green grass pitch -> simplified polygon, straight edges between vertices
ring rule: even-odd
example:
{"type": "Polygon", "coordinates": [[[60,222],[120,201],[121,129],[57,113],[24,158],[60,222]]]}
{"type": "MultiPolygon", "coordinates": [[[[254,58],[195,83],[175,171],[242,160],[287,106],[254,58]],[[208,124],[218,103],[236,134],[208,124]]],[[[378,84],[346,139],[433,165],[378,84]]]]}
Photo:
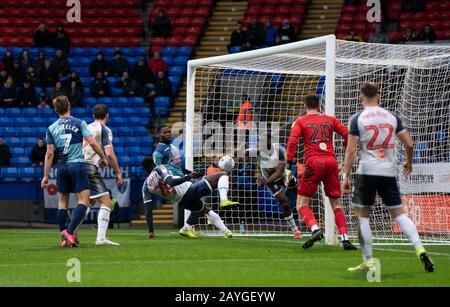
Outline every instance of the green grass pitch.
{"type": "Polygon", "coordinates": [[[148,240],[144,229],[116,229],[108,231],[110,239],[119,242],[121,246],[107,246],[95,247],[94,242],[96,233],[95,229],[81,229],[79,237],[81,244],[78,248],[60,249],[56,230],[44,229],[1,229],[0,234],[0,286],[183,286],[187,287],[204,286],[223,286],[227,287],[250,286],[273,286],[277,287],[290,286],[450,286],[450,246],[428,246],[427,248],[437,268],[436,273],[425,273],[411,246],[376,246],[373,255],[381,261],[381,283],[369,283],[366,278],[366,274],[346,272],[347,267],[359,264],[361,260],[360,251],[345,251],[340,247],[332,247],[319,243],[307,250],[302,250],[301,243],[305,239],[295,240],[289,237],[235,237],[231,239],[204,237],[193,239],[184,238],[178,235],[177,230],[158,230],[156,239],[148,240]],[[69,258],[79,258],[81,265],[81,283],[70,283],[65,279],[69,268],[66,264],[69,258]]]}

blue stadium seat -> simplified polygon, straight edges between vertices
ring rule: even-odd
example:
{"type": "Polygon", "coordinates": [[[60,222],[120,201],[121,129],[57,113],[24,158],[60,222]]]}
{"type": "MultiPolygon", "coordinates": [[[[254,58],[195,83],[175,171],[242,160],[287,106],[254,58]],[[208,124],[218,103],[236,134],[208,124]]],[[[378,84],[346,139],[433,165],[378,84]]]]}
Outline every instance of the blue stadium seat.
{"type": "Polygon", "coordinates": [[[0,127],[0,136],[5,137],[10,137],[17,136],[18,132],[16,128],[14,127],[0,127]]]}
{"type": "Polygon", "coordinates": [[[43,176],[43,167],[36,167],[34,168],[35,170],[35,177],[39,179],[40,180],[43,176]]]}
{"type": "Polygon", "coordinates": [[[137,138],[136,137],[128,136],[130,137],[125,137],[124,140],[125,140],[125,144],[124,144],[126,147],[131,146],[138,146],[139,144],[139,142],[137,138]]]}
{"type": "Polygon", "coordinates": [[[111,88],[111,96],[117,97],[120,96],[124,95],[124,90],[120,88],[112,87],[111,88]]]}
{"type": "Polygon", "coordinates": [[[101,49],[96,47],[93,47],[89,48],[85,48],[85,55],[89,57],[93,57],[94,55],[94,58],[97,54],[97,53],[101,52],[101,49]]]}
{"type": "Polygon", "coordinates": [[[77,59],[72,57],[71,57],[67,58],[67,59],[70,66],[71,67],[75,67],[76,63],[77,63],[77,59]]]}
{"type": "Polygon", "coordinates": [[[174,58],[174,65],[182,66],[186,66],[188,59],[189,59],[188,56],[178,56],[174,58]]]}
{"type": "Polygon", "coordinates": [[[168,70],[168,75],[171,76],[183,76],[186,72],[186,71],[185,67],[177,66],[170,66],[168,70]]]}
{"type": "Polygon", "coordinates": [[[18,169],[18,174],[21,181],[28,182],[34,181],[35,177],[35,168],[33,167],[22,167],[18,169]]]}
{"type": "Polygon", "coordinates": [[[140,155],[142,154],[142,150],[141,147],[137,146],[129,146],[131,147],[126,147],[126,149],[127,155],[132,156],[140,155]]]}
{"type": "Polygon", "coordinates": [[[34,136],[35,134],[35,130],[33,128],[29,127],[19,127],[21,128],[17,128],[18,132],[18,136],[19,135],[22,137],[27,137],[34,136]]]}
{"type": "Polygon", "coordinates": [[[88,124],[91,123],[93,120],[94,119],[90,116],[85,116],[87,117],[83,117],[80,119],[84,121],[88,124]]]}
{"type": "Polygon", "coordinates": [[[93,79],[90,77],[80,77],[80,80],[85,87],[89,87],[90,83],[93,79]]]}
{"type": "Polygon", "coordinates": [[[153,147],[143,147],[142,150],[142,154],[145,156],[152,156],[153,152],[153,147]]]}
{"type": "Polygon", "coordinates": [[[118,131],[119,135],[124,136],[132,136],[134,135],[133,128],[134,127],[128,127],[124,126],[126,127],[120,127],[115,131],[118,131]]]}
{"type": "Polygon", "coordinates": [[[108,75],[107,80],[110,84],[111,86],[115,86],[115,85],[119,80],[120,82],[120,79],[113,76],[109,76],[108,75]]]}
{"type": "Polygon", "coordinates": [[[143,137],[139,137],[139,142],[140,146],[145,147],[152,147],[153,143],[153,138],[149,136],[145,136],[143,137]]]}
{"type": "Polygon", "coordinates": [[[72,47],[70,50],[70,55],[74,57],[81,57],[85,56],[85,48],[76,47],[72,47]]]}
{"type": "Polygon", "coordinates": [[[138,126],[142,125],[142,121],[140,117],[134,116],[130,117],[128,117],[129,124],[132,126],[138,126]]]}
{"type": "Polygon", "coordinates": [[[155,106],[154,109],[155,115],[159,116],[163,116],[164,117],[168,115],[169,113],[169,111],[167,107],[163,106],[155,106]]]}
{"type": "Polygon", "coordinates": [[[181,77],[179,76],[169,76],[169,78],[171,82],[174,85],[178,85],[176,86],[180,85],[181,81],[181,77]]]}
{"type": "Polygon", "coordinates": [[[54,118],[56,121],[57,116],[53,109],[54,108],[41,108],[43,109],[39,109],[39,113],[41,117],[54,118]]]}
{"type": "Polygon", "coordinates": [[[10,127],[12,126],[15,119],[13,118],[5,117],[1,117],[0,120],[0,127],[10,127]]]}
{"type": "Polygon", "coordinates": [[[41,127],[46,126],[46,123],[44,119],[39,117],[35,118],[30,118],[29,121],[29,126],[34,127],[41,127]]]}
{"type": "Polygon", "coordinates": [[[415,163],[424,163],[426,162],[427,152],[426,154],[427,148],[427,143],[425,142],[418,142],[414,144],[413,161],[415,163]]]}
{"type": "Polygon", "coordinates": [[[192,51],[192,48],[190,47],[178,47],[176,50],[176,54],[179,55],[190,56],[192,51]]]}
{"type": "Polygon", "coordinates": [[[239,46],[232,46],[234,47],[230,47],[230,53],[239,53],[241,49],[241,47],[239,46]]]}
{"type": "Polygon", "coordinates": [[[105,54],[104,55],[109,57],[110,56],[114,56],[115,54],[116,48],[110,47],[103,47],[102,49],[101,47],[101,51],[105,54]]]}
{"type": "Polygon", "coordinates": [[[24,157],[21,157],[13,158],[12,165],[16,167],[23,167],[30,166],[31,164],[31,162],[28,157],[22,156],[24,157]]]}
{"type": "Polygon", "coordinates": [[[83,95],[84,97],[88,97],[91,96],[90,89],[89,85],[85,85],[87,86],[83,87],[83,95]]]}
{"type": "Polygon", "coordinates": [[[146,49],[142,47],[136,47],[138,48],[133,48],[133,55],[136,57],[142,57],[146,56],[146,49]]]}
{"type": "Polygon", "coordinates": [[[121,137],[116,136],[116,135],[113,130],[113,136],[114,134],[113,141],[114,146],[119,146],[119,147],[123,145],[122,137],[121,137]]]}
{"type": "Polygon", "coordinates": [[[174,56],[176,53],[176,49],[173,47],[165,47],[161,49],[161,56],[174,56]]]}
{"type": "Polygon", "coordinates": [[[119,127],[128,125],[128,121],[127,118],[119,116],[115,116],[117,117],[110,118],[109,123],[112,127],[113,126],[119,127]]]}
{"type": "Polygon", "coordinates": [[[162,96],[160,97],[156,97],[154,100],[154,105],[157,106],[166,106],[166,107],[170,104],[171,98],[172,97],[168,97],[162,96]]]}
{"type": "Polygon", "coordinates": [[[130,57],[134,56],[134,48],[130,48],[124,47],[122,48],[120,48],[120,50],[123,56],[126,57],[130,57]]]}
{"type": "Polygon", "coordinates": [[[143,136],[147,135],[147,129],[143,126],[139,126],[134,128],[134,135],[137,136],[143,136]]]}
{"type": "Polygon", "coordinates": [[[24,108],[23,111],[23,117],[37,117],[38,115],[38,109],[34,108],[24,108]]]}
{"type": "Polygon", "coordinates": [[[130,97],[129,100],[129,104],[134,107],[140,107],[144,105],[144,98],[140,97],[130,97]]]}
{"type": "Polygon", "coordinates": [[[135,115],[136,113],[135,108],[129,107],[123,107],[125,108],[120,108],[121,113],[125,116],[127,117],[131,117],[135,115]]]}
{"type": "Polygon", "coordinates": [[[80,118],[89,116],[89,114],[86,108],[73,108],[71,111],[71,115],[75,117],[80,118]]]}
{"type": "Polygon", "coordinates": [[[80,74],[83,74],[82,72],[81,69],[84,69],[85,72],[87,68],[87,74],[84,74],[86,77],[90,76],[89,69],[90,66],[93,61],[94,60],[89,58],[83,57],[79,58],[77,58],[77,65],[80,74]]]}
{"type": "Polygon", "coordinates": [[[39,49],[45,53],[47,58],[53,58],[55,54],[55,49],[53,48],[48,47],[44,48],[41,48],[39,49]]]}
{"type": "Polygon", "coordinates": [[[80,78],[83,77],[88,77],[90,76],[89,67],[80,67],[79,66],[78,71],[80,78]]]}
{"type": "Polygon", "coordinates": [[[18,117],[22,115],[22,110],[19,108],[7,108],[5,112],[5,115],[8,117],[14,117],[14,118],[18,117]]]}
{"type": "Polygon", "coordinates": [[[33,137],[22,137],[22,141],[21,142],[24,148],[25,147],[31,147],[35,145],[36,145],[37,141],[37,139],[33,137]]]}
{"type": "Polygon", "coordinates": [[[139,58],[135,57],[130,57],[132,58],[128,58],[129,67],[131,68],[137,65],[139,60],[139,58]]]}
{"type": "Polygon", "coordinates": [[[139,107],[137,108],[136,109],[136,114],[140,117],[149,117],[151,112],[150,113],[150,109],[147,107],[139,107]]]}
{"type": "Polygon", "coordinates": [[[118,160],[120,165],[127,166],[131,166],[132,164],[132,160],[129,156],[125,155],[120,155],[122,156],[118,156],[118,160]]]}
{"type": "Polygon", "coordinates": [[[5,109],[4,108],[0,108],[0,118],[5,116],[5,109]]]}
{"type": "Polygon", "coordinates": [[[10,48],[10,50],[13,54],[15,59],[16,58],[19,58],[21,53],[22,53],[22,51],[23,49],[19,47],[14,47],[10,48]]]}
{"type": "Polygon", "coordinates": [[[12,126],[19,127],[30,126],[30,124],[29,123],[32,118],[16,117],[18,118],[13,119],[12,126]]]}
{"type": "Polygon", "coordinates": [[[10,182],[17,181],[18,177],[18,171],[16,167],[3,167],[5,168],[1,168],[1,176],[4,182],[10,182]]]}
{"type": "Polygon", "coordinates": [[[109,97],[102,97],[97,99],[97,103],[101,104],[112,105],[113,103],[113,99],[109,97]]]}
{"type": "Polygon", "coordinates": [[[173,65],[174,61],[174,57],[172,56],[162,56],[164,57],[160,57],[166,62],[166,64],[169,66],[173,65]]]}
{"type": "Polygon", "coordinates": [[[144,158],[144,156],[142,155],[136,155],[138,156],[133,156],[132,159],[133,166],[139,167],[140,166],[141,166],[142,161],[144,158]]]}
{"type": "Polygon", "coordinates": [[[25,149],[21,147],[11,147],[10,149],[12,156],[24,156],[25,154],[25,149]]]}
{"type": "Polygon", "coordinates": [[[117,107],[111,107],[109,108],[108,109],[109,114],[112,118],[114,117],[122,114],[122,109],[117,107]]]}
{"type": "Polygon", "coordinates": [[[83,98],[83,105],[88,106],[93,106],[97,103],[96,98],[92,97],[87,97],[83,98]]]}
{"type": "MultiPolygon", "coordinates": [[[[114,151],[117,156],[124,155],[125,153],[125,148],[121,146],[116,146],[115,148],[114,146],[114,151]]],[[[114,144],[114,141],[113,142],[114,144]]]]}
{"type": "Polygon", "coordinates": [[[6,142],[9,147],[21,147],[22,145],[21,139],[17,137],[9,137],[5,138],[6,142]]]}
{"type": "Polygon", "coordinates": [[[127,97],[115,97],[114,100],[114,105],[117,107],[124,107],[129,106],[129,101],[127,97]]]}
{"type": "Polygon", "coordinates": [[[45,117],[41,118],[44,120],[45,124],[44,126],[47,127],[51,126],[56,120],[56,118],[45,117]]]}
{"type": "Polygon", "coordinates": [[[47,127],[38,127],[34,129],[35,133],[36,138],[37,137],[41,137],[45,138],[47,129],[47,127]]]}
{"type": "Polygon", "coordinates": [[[0,56],[3,57],[5,53],[8,49],[4,47],[0,47],[0,56]]]}

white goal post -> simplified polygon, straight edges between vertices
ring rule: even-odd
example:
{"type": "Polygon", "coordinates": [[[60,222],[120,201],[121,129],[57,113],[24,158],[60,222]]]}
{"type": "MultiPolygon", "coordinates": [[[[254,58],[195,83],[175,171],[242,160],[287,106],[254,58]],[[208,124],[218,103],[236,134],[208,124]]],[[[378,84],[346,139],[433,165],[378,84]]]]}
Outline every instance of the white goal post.
{"type": "MultiPolygon", "coordinates": [[[[450,47],[370,44],[337,40],[333,34],[294,43],[246,52],[189,61],[187,71],[187,101],[184,151],[186,168],[192,170],[205,169],[210,163],[213,156],[236,153],[234,150],[241,139],[235,140],[236,122],[241,96],[247,95],[253,106],[253,126],[246,130],[247,134],[243,139],[246,148],[256,145],[263,124],[274,133],[275,127],[279,127],[279,143],[286,144],[292,121],[304,111],[300,99],[306,94],[316,93],[321,99],[322,111],[337,118],[346,124],[351,116],[361,109],[358,99],[359,87],[363,82],[374,81],[380,85],[382,105],[399,115],[410,132],[416,144],[413,173],[410,179],[399,179],[406,211],[415,222],[424,242],[449,245],[450,222],[450,47]]],[[[290,234],[275,200],[263,188],[256,185],[255,180],[260,176],[257,159],[243,159],[236,157],[237,163],[236,171],[231,175],[231,198],[238,197],[242,205],[236,208],[223,210],[213,205],[231,229],[238,233],[241,225],[245,224],[247,234],[272,235],[290,234]]],[[[371,220],[375,242],[382,244],[406,242],[390,218],[378,199],[371,220]]],[[[312,205],[320,226],[325,228],[326,244],[338,244],[333,214],[327,198],[320,187],[312,205]]],[[[357,223],[349,204],[349,197],[342,197],[351,236],[357,236],[357,223]]],[[[341,139],[335,137],[337,160],[342,161],[344,153],[341,139]]],[[[202,218],[198,229],[207,234],[215,233],[212,227],[202,218]]],[[[396,143],[399,161],[398,168],[400,174],[404,150],[396,143]]],[[[301,163],[303,157],[303,150],[300,145],[298,158],[301,163]]],[[[306,232],[301,220],[299,226],[306,232]]]]}

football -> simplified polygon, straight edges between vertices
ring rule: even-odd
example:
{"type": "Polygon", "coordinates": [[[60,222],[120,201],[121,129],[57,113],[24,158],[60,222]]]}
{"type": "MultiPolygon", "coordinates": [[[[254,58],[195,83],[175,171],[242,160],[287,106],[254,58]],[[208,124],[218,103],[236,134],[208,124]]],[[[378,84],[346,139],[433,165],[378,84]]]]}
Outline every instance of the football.
{"type": "Polygon", "coordinates": [[[218,165],[220,169],[226,172],[231,172],[234,168],[235,164],[234,160],[231,156],[227,155],[220,158],[218,165]]]}

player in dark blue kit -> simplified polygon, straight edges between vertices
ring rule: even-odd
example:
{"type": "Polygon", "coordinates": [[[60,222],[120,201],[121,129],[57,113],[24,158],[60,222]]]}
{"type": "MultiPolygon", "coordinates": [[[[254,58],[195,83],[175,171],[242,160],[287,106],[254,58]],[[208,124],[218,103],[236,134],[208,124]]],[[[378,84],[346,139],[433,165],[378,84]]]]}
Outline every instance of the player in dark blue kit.
{"type": "Polygon", "coordinates": [[[83,219],[87,209],[90,205],[90,187],[88,175],[85,166],[83,151],[83,137],[100,157],[100,167],[108,167],[108,162],[100,147],[87,128],[86,122],[70,116],[71,106],[66,96],[59,96],[53,100],[54,109],[60,118],[48,128],[46,135],[47,145],[47,152],[45,157],[44,172],[44,176],[41,182],[41,187],[45,189],[48,185],[48,176],[53,163],[53,159],[56,155],[57,175],[58,203],[58,221],[62,240],[61,247],[78,246],[78,241],[75,234],[76,229],[83,219]],[[73,211],[71,220],[66,230],[67,209],[69,201],[70,193],[77,193],[78,206],[73,211]]]}

